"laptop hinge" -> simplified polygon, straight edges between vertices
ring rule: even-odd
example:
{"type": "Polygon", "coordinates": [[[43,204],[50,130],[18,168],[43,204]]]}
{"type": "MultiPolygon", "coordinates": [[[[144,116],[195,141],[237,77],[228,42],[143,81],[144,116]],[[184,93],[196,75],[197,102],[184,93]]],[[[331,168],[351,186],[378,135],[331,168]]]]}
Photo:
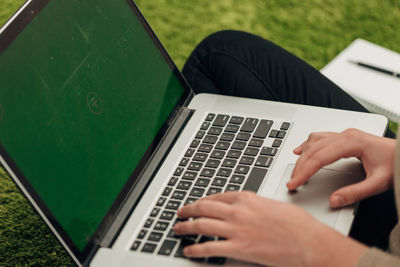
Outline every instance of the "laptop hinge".
{"type": "Polygon", "coordinates": [[[97,244],[102,247],[111,247],[129,216],[142,196],[146,188],[152,180],[182,131],[193,114],[194,110],[189,109],[183,106],[179,111],[165,135],[138,178],[138,183],[133,187],[120,207],[108,229],[102,237],[97,240],[97,244]]]}

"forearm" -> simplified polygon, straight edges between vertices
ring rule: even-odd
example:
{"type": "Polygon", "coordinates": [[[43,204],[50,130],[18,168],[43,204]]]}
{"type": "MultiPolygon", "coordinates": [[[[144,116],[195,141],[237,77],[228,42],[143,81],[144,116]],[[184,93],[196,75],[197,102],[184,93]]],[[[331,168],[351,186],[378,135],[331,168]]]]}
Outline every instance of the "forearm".
{"type": "Polygon", "coordinates": [[[313,242],[314,249],[310,250],[309,253],[306,265],[312,267],[322,266],[331,267],[356,267],[361,257],[368,249],[368,247],[350,238],[343,235],[324,225],[322,225],[315,230],[317,231],[319,238],[313,242]]]}

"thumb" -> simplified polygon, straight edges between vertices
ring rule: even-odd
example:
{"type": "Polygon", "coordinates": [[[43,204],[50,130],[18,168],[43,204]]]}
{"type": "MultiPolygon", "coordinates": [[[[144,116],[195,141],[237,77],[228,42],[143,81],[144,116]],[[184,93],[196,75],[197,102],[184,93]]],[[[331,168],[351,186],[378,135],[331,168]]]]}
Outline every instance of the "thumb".
{"type": "Polygon", "coordinates": [[[330,198],[330,204],[332,208],[338,208],[353,204],[361,200],[366,198],[380,193],[384,191],[384,185],[380,184],[379,178],[371,177],[366,177],[366,179],[358,183],[346,186],[339,189],[332,194],[330,198]]]}

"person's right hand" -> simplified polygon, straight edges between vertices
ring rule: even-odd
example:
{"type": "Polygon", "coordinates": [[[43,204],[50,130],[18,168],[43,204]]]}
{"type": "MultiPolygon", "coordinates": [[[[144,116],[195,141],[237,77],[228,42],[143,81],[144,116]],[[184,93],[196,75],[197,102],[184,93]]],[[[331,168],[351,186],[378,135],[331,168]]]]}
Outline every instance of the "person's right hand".
{"type": "Polygon", "coordinates": [[[306,181],[321,168],[342,158],[356,157],[362,162],[366,175],[365,180],[355,184],[349,185],[339,189],[333,193],[330,198],[330,204],[332,208],[337,208],[352,204],[365,198],[381,193],[393,186],[394,163],[396,140],[376,136],[354,129],[349,129],[339,133],[328,132],[320,133],[312,133],[306,141],[294,150],[294,153],[300,156],[297,161],[291,179],[287,184],[288,189],[291,191],[295,190],[306,181]]]}

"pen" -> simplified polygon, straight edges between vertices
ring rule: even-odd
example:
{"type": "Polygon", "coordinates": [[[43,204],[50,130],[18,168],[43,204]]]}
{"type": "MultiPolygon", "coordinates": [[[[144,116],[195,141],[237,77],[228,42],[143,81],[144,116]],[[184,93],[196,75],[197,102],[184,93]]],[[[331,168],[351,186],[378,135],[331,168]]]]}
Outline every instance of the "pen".
{"type": "Polygon", "coordinates": [[[357,61],[349,60],[348,60],[350,63],[366,68],[379,72],[392,76],[398,78],[400,78],[400,73],[385,69],[365,63],[357,61]]]}

